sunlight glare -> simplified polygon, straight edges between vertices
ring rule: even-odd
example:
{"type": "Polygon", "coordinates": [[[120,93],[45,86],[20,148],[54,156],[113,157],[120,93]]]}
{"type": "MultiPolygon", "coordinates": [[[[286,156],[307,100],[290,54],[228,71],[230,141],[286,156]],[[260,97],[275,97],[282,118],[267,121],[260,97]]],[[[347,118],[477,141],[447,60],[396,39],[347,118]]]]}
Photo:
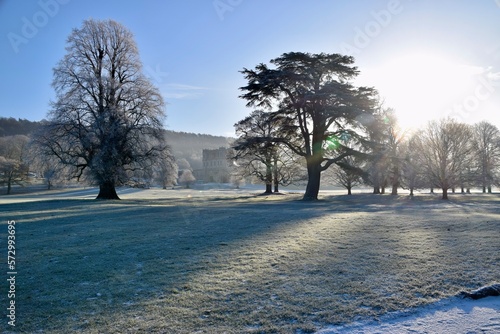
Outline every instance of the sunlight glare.
{"type": "Polygon", "coordinates": [[[480,67],[462,64],[451,59],[441,57],[428,53],[412,53],[390,59],[377,68],[362,70],[360,76],[364,83],[371,85],[377,88],[385,105],[394,108],[401,127],[408,129],[418,127],[433,119],[444,117],[449,109],[469,93],[474,91],[474,86],[476,81],[474,77],[485,71],[480,67]]]}

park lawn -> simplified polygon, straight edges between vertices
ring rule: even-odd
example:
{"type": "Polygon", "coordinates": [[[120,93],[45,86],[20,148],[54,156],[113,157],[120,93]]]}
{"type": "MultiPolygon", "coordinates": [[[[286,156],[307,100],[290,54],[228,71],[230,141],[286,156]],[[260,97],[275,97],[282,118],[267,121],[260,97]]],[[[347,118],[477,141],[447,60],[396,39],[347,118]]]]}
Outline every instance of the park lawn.
{"type": "MultiPolygon", "coordinates": [[[[497,282],[499,278],[500,248],[500,197],[496,195],[452,195],[450,201],[441,201],[437,195],[401,196],[358,194],[351,196],[324,196],[318,202],[301,202],[299,194],[260,196],[243,192],[205,192],[153,189],[128,194],[119,201],[99,201],[84,199],[45,199],[41,196],[24,202],[0,196],[1,240],[6,255],[6,220],[16,220],[17,264],[16,291],[16,329],[12,331],[4,315],[0,329],[15,332],[72,333],[309,333],[331,325],[376,318],[387,313],[424,305],[465,290],[497,282]]],[[[1,308],[6,310],[7,283],[1,286],[1,308]]]]}

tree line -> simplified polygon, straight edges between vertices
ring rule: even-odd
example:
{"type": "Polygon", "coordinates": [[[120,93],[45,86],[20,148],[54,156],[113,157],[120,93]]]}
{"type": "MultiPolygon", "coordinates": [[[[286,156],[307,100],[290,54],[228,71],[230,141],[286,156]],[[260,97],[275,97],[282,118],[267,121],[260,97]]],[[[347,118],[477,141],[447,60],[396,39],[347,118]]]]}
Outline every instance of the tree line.
{"type": "MultiPolygon", "coordinates": [[[[67,165],[62,162],[56,157],[39,150],[38,143],[33,140],[30,136],[20,135],[0,137],[0,186],[6,186],[6,194],[11,194],[13,186],[25,186],[28,184],[38,184],[37,180],[42,180],[49,191],[53,187],[65,185],[72,182],[73,178],[67,165]]],[[[184,159],[176,160],[173,155],[166,155],[164,159],[160,159],[156,161],[147,168],[138,169],[131,171],[127,174],[127,180],[122,184],[137,187],[148,187],[153,183],[160,185],[165,188],[173,186],[180,182],[178,173],[180,165],[184,159]]],[[[99,185],[91,178],[82,176],[79,181],[88,185],[99,185]]]]}
{"type": "Polygon", "coordinates": [[[0,137],[5,137],[19,135],[28,135],[34,132],[44,121],[37,122],[39,121],[30,121],[26,119],[18,119],[11,117],[8,118],[4,117],[0,117],[0,137]]]}

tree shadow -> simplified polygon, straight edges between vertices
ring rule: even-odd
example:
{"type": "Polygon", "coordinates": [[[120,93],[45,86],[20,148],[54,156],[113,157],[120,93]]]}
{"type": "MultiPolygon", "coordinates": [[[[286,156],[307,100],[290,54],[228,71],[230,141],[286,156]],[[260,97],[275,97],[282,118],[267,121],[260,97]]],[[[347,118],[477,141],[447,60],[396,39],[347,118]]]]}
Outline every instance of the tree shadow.
{"type": "MultiPolygon", "coordinates": [[[[174,320],[166,314],[164,324],[159,319],[130,321],[140,327],[141,321],[149,328],[158,327],[160,332],[168,324],[178,326],[213,326],[206,323],[201,304],[221,312],[220,319],[242,317],[238,310],[253,314],[250,323],[257,317],[266,317],[280,309],[265,303],[259,311],[252,311],[252,304],[242,304],[250,294],[255,294],[254,302],[261,303],[273,297],[273,291],[287,285],[293,286],[283,302],[297,314],[305,313],[302,298],[308,294],[317,296],[317,307],[322,316],[311,316],[314,321],[330,322],[339,318],[349,319],[351,303],[359,306],[358,316],[384,312],[389,306],[382,306],[394,289],[380,283],[393,281],[395,288],[404,288],[417,268],[426,276],[449,280],[449,276],[430,267],[444,256],[450,256],[448,248],[461,253],[452,271],[456,274],[460,261],[467,260],[467,250],[477,246],[476,236],[465,237],[463,228],[449,231],[438,224],[410,224],[402,229],[406,222],[385,222],[388,212],[407,218],[425,210],[418,218],[424,221],[426,214],[438,220],[443,205],[426,198],[418,199],[358,195],[329,197],[316,202],[304,202],[298,196],[280,196],[269,200],[259,195],[250,194],[234,198],[223,196],[111,201],[75,200],[57,199],[26,203],[2,204],[2,221],[13,219],[17,221],[19,292],[16,298],[20,328],[25,331],[91,331],[97,328],[111,328],[110,321],[122,324],[138,315],[148,318],[146,314],[156,307],[179,318],[174,320]],[[430,238],[425,247],[441,250],[430,254],[428,264],[417,252],[423,250],[413,244],[412,236],[430,238]],[[259,265],[247,267],[255,272],[240,273],[239,260],[259,265]],[[464,242],[474,240],[469,246],[456,249],[455,237],[464,242]],[[338,306],[337,311],[328,311],[325,303],[338,306]],[[217,291],[219,285],[224,283],[231,291],[217,291]],[[364,302],[367,308],[361,307],[363,298],[372,298],[373,302],[364,302]],[[414,269],[401,273],[405,263],[414,269]],[[350,213],[367,214],[350,219],[350,213]],[[326,286],[335,287],[335,291],[324,291],[326,286]],[[302,292],[295,290],[302,284],[306,290],[302,292]],[[374,292],[376,284],[385,286],[374,292]],[[362,283],[371,276],[371,284],[362,283]],[[250,285],[257,290],[246,290],[250,285]]],[[[412,299],[416,293],[425,294],[425,288],[420,287],[406,290],[403,297],[412,299]]],[[[482,231],[492,226],[481,224],[482,231]]],[[[464,206],[459,213],[463,214],[468,207],[464,206]]]]}

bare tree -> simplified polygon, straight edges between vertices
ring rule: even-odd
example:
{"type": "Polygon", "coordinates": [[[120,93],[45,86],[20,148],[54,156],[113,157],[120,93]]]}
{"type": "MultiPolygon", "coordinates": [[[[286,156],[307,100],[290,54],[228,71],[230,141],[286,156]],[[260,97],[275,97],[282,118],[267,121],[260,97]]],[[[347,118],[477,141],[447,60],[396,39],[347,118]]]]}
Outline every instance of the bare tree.
{"type": "Polygon", "coordinates": [[[166,150],[164,155],[157,163],[155,167],[156,173],[156,178],[157,182],[159,182],[163,189],[167,189],[167,187],[176,185],[178,177],[178,166],[175,161],[174,157],[170,153],[170,152],[166,150]]]}
{"type": "Polygon", "coordinates": [[[90,19],[85,21],[81,28],[73,30],[67,41],[67,55],[55,66],[53,84],[56,94],[56,101],[52,103],[52,110],[49,114],[49,124],[43,127],[36,137],[36,142],[43,152],[57,157],[60,162],[70,167],[71,176],[78,179],[87,178],[101,187],[97,199],[118,199],[115,187],[124,183],[133,175],[133,171],[151,167],[162,154],[166,147],[162,130],[162,123],[164,116],[164,102],[159,92],[142,73],[138,51],[131,32],[114,20],[98,21],[90,19]]]}
{"type": "Polygon", "coordinates": [[[393,109],[387,109],[385,113],[384,122],[386,125],[386,152],[388,164],[388,176],[389,182],[392,188],[391,195],[398,195],[398,189],[401,185],[402,163],[402,144],[405,138],[405,133],[399,126],[393,109]]]}
{"type": "Polygon", "coordinates": [[[57,158],[51,155],[47,155],[42,152],[38,150],[38,146],[31,144],[29,148],[28,158],[30,162],[30,169],[36,172],[37,175],[44,178],[48,190],[50,190],[57,184],[65,182],[64,175],[66,174],[65,170],[66,166],[60,162],[57,158]]]}
{"type": "Polygon", "coordinates": [[[404,188],[410,190],[410,196],[414,196],[414,190],[425,187],[429,185],[425,178],[423,158],[420,149],[422,146],[418,135],[414,135],[402,142],[401,149],[401,183],[404,188]]]}
{"type": "Polygon", "coordinates": [[[23,185],[28,178],[28,174],[29,170],[28,165],[26,162],[26,157],[27,145],[29,141],[29,137],[22,135],[15,135],[17,136],[1,137],[0,140],[0,184],[7,186],[7,194],[10,194],[13,185],[23,185]]]}
{"type": "Polygon", "coordinates": [[[188,160],[184,158],[183,158],[176,160],[176,164],[179,171],[189,170],[193,171],[192,170],[191,166],[188,160]]]}
{"type": "Polygon", "coordinates": [[[27,179],[27,175],[28,171],[27,165],[23,164],[21,161],[13,159],[8,159],[0,155],[0,184],[7,186],[7,194],[10,194],[12,189],[12,185],[24,185],[24,181],[27,179]]]}
{"type": "Polygon", "coordinates": [[[360,167],[358,162],[355,156],[348,156],[341,160],[333,169],[333,179],[336,184],[346,188],[348,195],[352,195],[352,188],[363,183],[363,179],[362,177],[365,173],[360,167]]]}
{"type": "Polygon", "coordinates": [[[487,191],[491,194],[491,186],[498,181],[497,177],[498,169],[500,166],[500,132],[496,126],[484,121],[474,125],[472,131],[473,137],[472,135],[473,154],[478,173],[478,180],[482,188],[483,194],[487,191]]]}
{"type": "Polygon", "coordinates": [[[290,141],[289,134],[283,124],[289,120],[273,113],[256,110],[249,116],[235,124],[236,133],[239,137],[233,145],[234,154],[231,158],[233,159],[245,176],[253,175],[265,183],[266,188],[265,193],[272,193],[274,184],[274,192],[279,192],[279,185],[288,185],[294,181],[299,173],[298,172],[297,156],[281,142],[284,140],[290,141]]]}
{"type": "Polygon", "coordinates": [[[442,199],[448,199],[448,190],[460,184],[460,179],[461,173],[467,165],[467,159],[470,154],[472,147],[470,144],[471,133],[469,125],[458,123],[451,119],[443,119],[439,121],[431,121],[421,134],[421,138],[419,150],[422,152],[423,162],[426,171],[426,175],[433,186],[438,187],[442,189],[442,199]]]}
{"type": "Polygon", "coordinates": [[[279,193],[279,186],[286,186],[307,180],[307,169],[304,161],[291,150],[287,146],[279,145],[279,148],[273,158],[273,178],[274,192],[279,193]]]}
{"type": "Polygon", "coordinates": [[[179,180],[179,183],[183,184],[187,187],[185,188],[190,188],[191,185],[196,179],[192,173],[191,170],[188,169],[183,171],[181,176],[179,180]]]}
{"type": "Polygon", "coordinates": [[[259,110],[255,110],[246,118],[235,124],[235,128],[238,138],[232,146],[234,154],[233,158],[236,164],[240,166],[240,170],[244,171],[244,175],[253,175],[265,183],[266,188],[265,193],[271,193],[273,181],[273,156],[277,154],[278,145],[273,142],[273,137],[274,131],[272,114],[259,110]]]}
{"type": "Polygon", "coordinates": [[[239,166],[234,166],[231,168],[230,181],[233,185],[234,185],[236,189],[240,189],[241,186],[245,185],[245,175],[243,171],[244,170],[237,167],[239,166]]]}
{"type": "Polygon", "coordinates": [[[364,181],[368,185],[373,186],[373,194],[384,194],[388,183],[388,165],[387,148],[386,144],[387,140],[387,126],[385,120],[385,113],[386,109],[379,103],[376,108],[371,121],[364,123],[368,123],[367,130],[368,142],[367,140],[368,150],[367,161],[365,167],[367,174],[367,176],[364,181]]]}
{"type": "Polygon", "coordinates": [[[371,149],[369,160],[366,168],[368,173],[367,183],[374,187],[373,194],[384,194],[386,187],[391,186],[392,188],[391,195],[397,195],[398,189],[401,185],[402,162],[401,149],[402,143],[405,137],[405,132],[399,127],[396,115],[392,108],[387,108],[380,104],[374,116],[374,120],[368,128],[370,139],[369,145],[371,149]]]}

